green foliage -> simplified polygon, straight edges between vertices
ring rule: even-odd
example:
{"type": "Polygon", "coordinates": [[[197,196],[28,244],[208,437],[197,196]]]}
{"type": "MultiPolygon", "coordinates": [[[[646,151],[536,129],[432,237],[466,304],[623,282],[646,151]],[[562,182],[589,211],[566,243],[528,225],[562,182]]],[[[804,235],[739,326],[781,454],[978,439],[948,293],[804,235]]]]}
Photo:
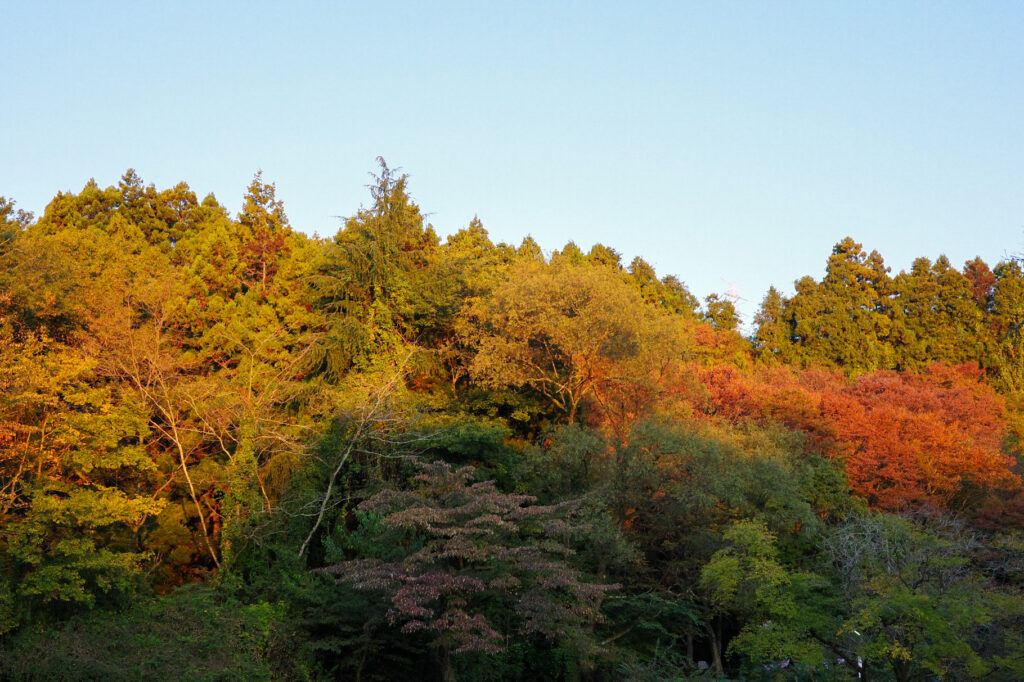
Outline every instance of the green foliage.
{"type": "Polygon", "coordinates": [[[994,270],[996,282],[992,302],[991,318],[998,335],[998,347],[994,370],[998,384],[1003,390],[1018,394],[1024,392],[1024,329],[1024,268],[1019,260],[1015,260],[999,264],[994,270]]]}
{"type": "Polygon", "coordinates": [[[354,367],[363,368],[378,361],[369,356],[393,358],[404,356],[419,338],[436,333],[438,325],[454,312],[456,291],[450,278],[445,277],[437,257],[438,239],[431,226],[424,227],[422,215],[407,193],[407,176],[397,174],[378,158],[381,170],[371,186],[373,204],[349,218],[328,249],[311,280],[315,303],[330,313],[319,349],[322,369],[336,376],[354,367]]]}
{"type": "Polygon", "coordinates": [[[638,593],[611,595],[605,605],[605,611],[614,628],[612,636],[621,648],[622,666],[641,679],[658,671],[668,679],[670,670],[682,676],[696,667],[687,650],[687,641],[691,644],[700,631],[703,615],[699,606],[690,597],[669,594],[663,596],[647,591],[638,593]]]}
{"type": "Polygon", "coordinates": [[[6,557],[5,579],[9,593],[17,596],[19,617],[27,619],[34,610],[45,613],[69,605],[93,606],[99,597],[108,601],[132,596],[149,555],[132,547],[131,534],[164,507],[166,501],[139,494],[135,486],[146,481],[155,466],[140,444],[148,435],[145,413],[129,394],[118,400],[109,388],[96,380],[95,363],[70,348],[64,348],[43,337],[29,337],[24,343],[5,345],[0,351],[3,360],[1,374],[0,419],[12,428],[16,436],[0,450],[4,484],[0,508],[0,556],[6,557]]]}
{"type": "Polygon", "coordinates": [[[727,299],[723,299],[716,294],[710,294],[706,299],[706,310],[704,314],[704,319],[712,325],[715,329],[727,332],[734,332],[737,330],[739,323],[737,312],[733,302],[727,299]]]}
{"type": "Polygon", "coordinates": [[[992,662],[984,660],[977,650],[991,634],[988,628],[999,617],[1021,612],[1019,599],[1010,598],[971,565],[970,553],[979,547],[972,533],[960,524],[942,517],[924,518],[917,521],[886,515],[854,517],[836,529],[826,545],[839,574],[841,584],[852,609],[841,631],[852,648],[867,660],[888,664],[897,680],[905,680],[923,670],[935,675],[978,678],[992,671],[992,662]]]}
{"type": "Polygon", "coordinates": [[[790,327],[790,340],[800,346],[799,358],[805,365],[840,366],[854,373],[894,366],[895,355],[889,340],[893,332],[889,308],[889,295],[892,284],[882,258],[877,252],[865,253],[860,245],[847,237],[835,246],[827,264],[825,277],[820,284],[807,276],[796,283],[796,295],[787,304],[784,316],[790,327]]]}
{"type": "Polygon", "coordinates": [[[915,260],[910,270],[891,278],[878,252],[865,253],[861,246],[848,237],[835,246],[827,264],[826,275],[820,282],[806,276],[795,282],[796,295],[785,299],[774,287],[769,290],[755,319],[754,349],[762,359],[772,358],[796,365],[834,367],[855,375],[879,369],[920,370],[937,361],[952,364],[975,363],[985,369],[999,389],[1008,394],[1021,390],[1019,341],[1021,327],[1022,278],[1020,263],[1012,259],[997,265],[992,271],[979,257],[966,263],[961,273],[942,255],[933,263],[925,257],[915,260]]]}
{"type": "Polygon", "coordinates": [[[460,419],[449,423],[436,426],[423,453],[427,458],[438,458],[455,465],[472,465],[480,478],[495,480],[502,487],[507,489],[514,486],[513,473],[517,464],[518,452],[508,444],[512,433],[509,428],[493,422],[460,419]]]}
{"type": "Polygon", "coordinates": [[[790,360],[791,347],[790,326],[784,300],[779,291],[772,285],[764,298],[760,308],[754,319],[755,329],[753,344],[759,358],[766,359],[790,360]]]}
{"type": "Polygon", "coordinates": [[[525,452],[518,476],[524,489],[544,501],[549,502],[581,496],[586,493],[601,480],[609,445],[599,433],[574,424],[554,428],[546,435],[544,447],[536,446],[528,448],[525,452]]]}
{"type": "Polygon", "coordinates": [[[74,618],[52,630],[28,629],[0,643],[0,678],[37,681],[78,680],[238,680],[303,679],[302,670],[282,668],[281,663],[290,662],[291,646],[279,625],[284,612],[280,605],[261,603],[246,605],[206,588],[182,588],[167,598],[139,600],[124,612],[100,612],[74,618]]]}
{"type": "Polygon", "coordinates": [[[779,561],[774,537],[762,522],[743,520],[735,523],[722,535],[728,546],[717,552],[701,571],[701,585],[710,592],[714,610],[741,615],[746,623],[729,645],[729,650],[746,658],[755,670],[765,661],[781,661],[787,659],[812,666],[821,665],[825,655],[822,647],[811,635],[811,624],[806,617],[810,604],[798,602],[798,596],[806,596],[806,587],[815,583],[827,588],[827,582],[811,574],[792,574],[779,561]],[[805,587],[801,595],[793,584],[802,583],[805,587]]]}
{"type": "Polygon", "coordinates": [[[640,257],[636,257],[630,264],[625,277],[626,281],[636,288],[644,300],[662,307],[671,313],[681,315],[688,318],[697,318],[698,300],[691,294],[683,283],[675,277],[670,275],[659,280],[653,268],[640,257]]]}
{"type": "Polygon", "coordinates": [[[24,520],[7,525],[3,534],[7,550],[19,569],[18,594],[30,601],[80,603],[91,607],[98,593],[122,593],[130,596],[136,585],[136,576],[148,555],[122,548],[99,545],[95,536],[113,525],[137,525],[161,509],[164,502],[128,497],[120,491],[103,488],[83,490],[64,485],[52,484],[33,490],[24,520]]]}
{"type": "Polygon", "coordinates": [[[891,276],[880,255],[847,238],[833,248],[822,280],[804,277],[791,297],[768,291],[749,341],[740,337],[734,304],[714,294],[701,306],[681,281],[599,243],[586,252],[572,241],[548,257],[530,236],[517,247],[494,243],[477,217],[442,243],[409,193],[408,177],[380,162],[369,199],[329,241],[293,231],[274,185],[256,173],[234,217],[211,194],[200,202],[185,183],[159,190],[130,169],[115,185],[57,194],[38,221],[0,197],[0,679],[358,679],[587,680],[720,678],[851,679],[859,656],[872,678],[1020,679],[1024,674],[1023,495],[1016,486],[1024,437],[1024,271],[1014,258],[991,268],[976,258],[957,271],[943,256],[891,276]],[[976,528],[925,513],[912,518],[868,511],[868,506],[902,510],[909,500],[960,509],[976,528]]]}
{"type": "Polygon", "coordinates": [[[951,266],[943,255],[933,265],[925,258],[916,259],[909,273],[902,273],[894,279],[894,315],[898,321],[900,339],[898,343],[901,368],[921,369],[936,361],[957,364],[982,360],[990,354],[991,337],[984,318],[984,309],[978,306],[970,280],[951,266]]]}

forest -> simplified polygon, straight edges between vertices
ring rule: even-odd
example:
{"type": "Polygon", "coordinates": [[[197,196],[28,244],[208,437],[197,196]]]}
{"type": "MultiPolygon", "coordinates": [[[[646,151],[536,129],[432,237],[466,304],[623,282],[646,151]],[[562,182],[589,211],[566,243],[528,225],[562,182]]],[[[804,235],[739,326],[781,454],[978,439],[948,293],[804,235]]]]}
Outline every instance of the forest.
{"type": "Polygon", "coordinates": [[[695,297],[681,280],[601,244],[544,252],[530,236],[515,244],[493,243],[479,219],[442,241],[411,196],[407,176],[379,160],[364,202],[331,238],[310,237],[291,226],[274,184],[256,173],[235,216],[211,194],[201,199],[185,182],[160,190],[129,169],[116,185],[57,193],[38,218],[0,197],[0,680],[640,681],[707,679],[782,680],[1021,680],[1024,669],[1024,258],[956,264],[934,253],[897,273],[849,236],[824,255],[825,276],[796,279],[793,296],[769,289],[747,334],[728,296],[695,297]]]}

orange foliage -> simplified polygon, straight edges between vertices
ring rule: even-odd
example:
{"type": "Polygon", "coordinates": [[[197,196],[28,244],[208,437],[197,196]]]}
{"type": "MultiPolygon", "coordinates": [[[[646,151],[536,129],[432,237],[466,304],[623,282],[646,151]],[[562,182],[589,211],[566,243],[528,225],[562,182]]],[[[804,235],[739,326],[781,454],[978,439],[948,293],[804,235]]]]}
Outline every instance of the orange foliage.
{"type": "Polygon", "coordinates": [[[834,449],[835,431],[833,422],[822,413],[822,397],[827,392],[838,390],[844,380],[840,373],[818,369],[801,371],[785,366],[765,367],[750,373],[728,366],[717,366],[705,370],[699,375],[708,392],[707,413],[734,422],[746,419],[753,419],[760,422],[774,422],[808,435],[806,450],[827,454],[834,449]]]}
{"type": "Polygon", "coordinates": [[[878,371],[849,382],[839,373],[822,370],[797,370],[784,366],[764,367],[748,373],[727,364],[703,368],[698,375],[708,394],[702,411],[708,416],[732,422],[752,420],[762,423],[774,422],[808,435],[804,450],[843,458],[851,487],[874,507],[895,511],[927,504],[944,508],[965,482],[990,489],[1011,489],[1020,479],[1011,471],[1012,459],[1000,450],[1007,427],[1007,411],[1002,397],[982,380],[983,372],[972,365],[953,367],[935,363],[922,374],[878,371]]]}
{"type": "Polygon", "coordinates": [[[703,369],[699,373],[700,381],[706,386],[709,400],[705,406],[705,412],[731,421],[758,417],[763,413],[758,395],[760,387],[753,376],[729,365],[718,365],[703,369]]]}
{"type": "Polygon", "coordinates": [[[737,368],[750,363],[750,353],[747,342],[736,332],[719,330],[706,323],[678,318],[664,318],[644,331],[636,355],[626,359],[597,357],[589,360],[588,375],[592,381],[593,393],[588,400],[588,424],[623,439],[635,422],[654,415],[668,416],[673,419],[689,419],[696,413],[719,414],[730,419],[756,416],[759,412],[756,401],[740,395],[727,395],[732,388],[742,394],[747,375],[737,368]]]}
{"type": "Polygon", "coordinates": [[[1011,471],[1012,460],[999,449],[1006,424],[1004,400],[981,380],[982,372],[969,364],[957,367],[935,364],[920,374],[879,371],[861,377],[839,391],[824,394],[822,413],[833,421],[852,488],[873,506],[893,511],[927,504],[944,507],[965,482],[989,488],[1008,488],[1021,482],[1011,471]]]}
{"type": "Polygon", "coordinates": [[[746,364],[750,358],[750,351],[749,344],[739,333],[715,329],[712,325],[705,323],[691,323],[693,346],[694,355],[706,364],[731,363],[746,364]]]}

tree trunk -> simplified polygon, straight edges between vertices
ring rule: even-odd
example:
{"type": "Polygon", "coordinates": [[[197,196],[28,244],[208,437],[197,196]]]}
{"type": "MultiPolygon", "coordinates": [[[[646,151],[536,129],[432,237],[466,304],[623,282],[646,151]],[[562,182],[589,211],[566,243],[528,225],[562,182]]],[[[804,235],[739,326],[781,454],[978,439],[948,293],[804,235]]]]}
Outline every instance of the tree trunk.
{"type": "Polygon", "coordinates": [[[366,647],[363,647],[360,653],[358,660],[358,665],[356,671],[355,678],[355,682],[362,682],[362,675],[366,660],[366,647]]]}
{"type": "Polygon", "coordinates": [[[910,661],[893,659],[892,662],[892,666],[897,682],[908,682],[910,675],[910,661]]]}
{"type": "Polygon", "coordinates": [[[712,652],[712,664],[716,675],[724,676],[724,667],[722,661],[722,644],[721,621],[720,617],[715,617],[714,627],[708,627],[712,652]]]}
{"type": "Polygon", "coordinates": [[[441,661],[441,672],[442,682],[457,682],[454,669],[451,658],[451,653],[449,648],[446,646],[442,648],[441,661]]]}

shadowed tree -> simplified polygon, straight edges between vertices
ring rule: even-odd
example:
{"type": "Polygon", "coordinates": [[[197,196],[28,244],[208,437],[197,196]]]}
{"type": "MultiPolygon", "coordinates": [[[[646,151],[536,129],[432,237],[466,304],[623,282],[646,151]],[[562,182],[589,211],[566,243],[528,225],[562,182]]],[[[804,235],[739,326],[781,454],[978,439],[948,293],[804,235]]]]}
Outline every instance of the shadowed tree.
{"type": "Polygon", "coordinates": [[[970,554],[979,548],[978,540],[964,525],[942,516],[910,518],[879,514],[852,517],[837,527],[825,541],[825,549],[832,562],[843,595],[852,609],[838,633],[852,656],[862,656],[869,674],[877,663],[887,667],[898,682],[930,676],[954,679],[982,679],[996,671],[996,679],[1014,679],[1003,666],[1020,669],[1019,659],[984,658],[979,652],[1006,632],[993,627],[999,620],[1011,621],[1021,615],[1021,602],[998,588],[970,563],[970,554]]]}
{"type": "Polygon", "coordinates": [[[416,464],[420,471],[409,490],[385,490],[357,506],[363,516],[361,530],[378,549],[366,552],[390,557],[354,559],[319,570],[363,590],[378,590],[386,594],[391,604],[387,619],[405,632],[433,632],[439,654],[443,680],[455,680],[451,655],[474,651],[494,653],[503,650],[510,625],[519,634],[537,633],[557,640],[564,646],[573,646],[583,656],[594,654],[590,630],[598,620],[602,596],[615,586],[590,583],[572,566],[569,542],[574,530],[575,502],[540,507],[531,496],[500,493],[492,481],[473,482],[473,467],[454,470],[444,462],[416,464]]]}

